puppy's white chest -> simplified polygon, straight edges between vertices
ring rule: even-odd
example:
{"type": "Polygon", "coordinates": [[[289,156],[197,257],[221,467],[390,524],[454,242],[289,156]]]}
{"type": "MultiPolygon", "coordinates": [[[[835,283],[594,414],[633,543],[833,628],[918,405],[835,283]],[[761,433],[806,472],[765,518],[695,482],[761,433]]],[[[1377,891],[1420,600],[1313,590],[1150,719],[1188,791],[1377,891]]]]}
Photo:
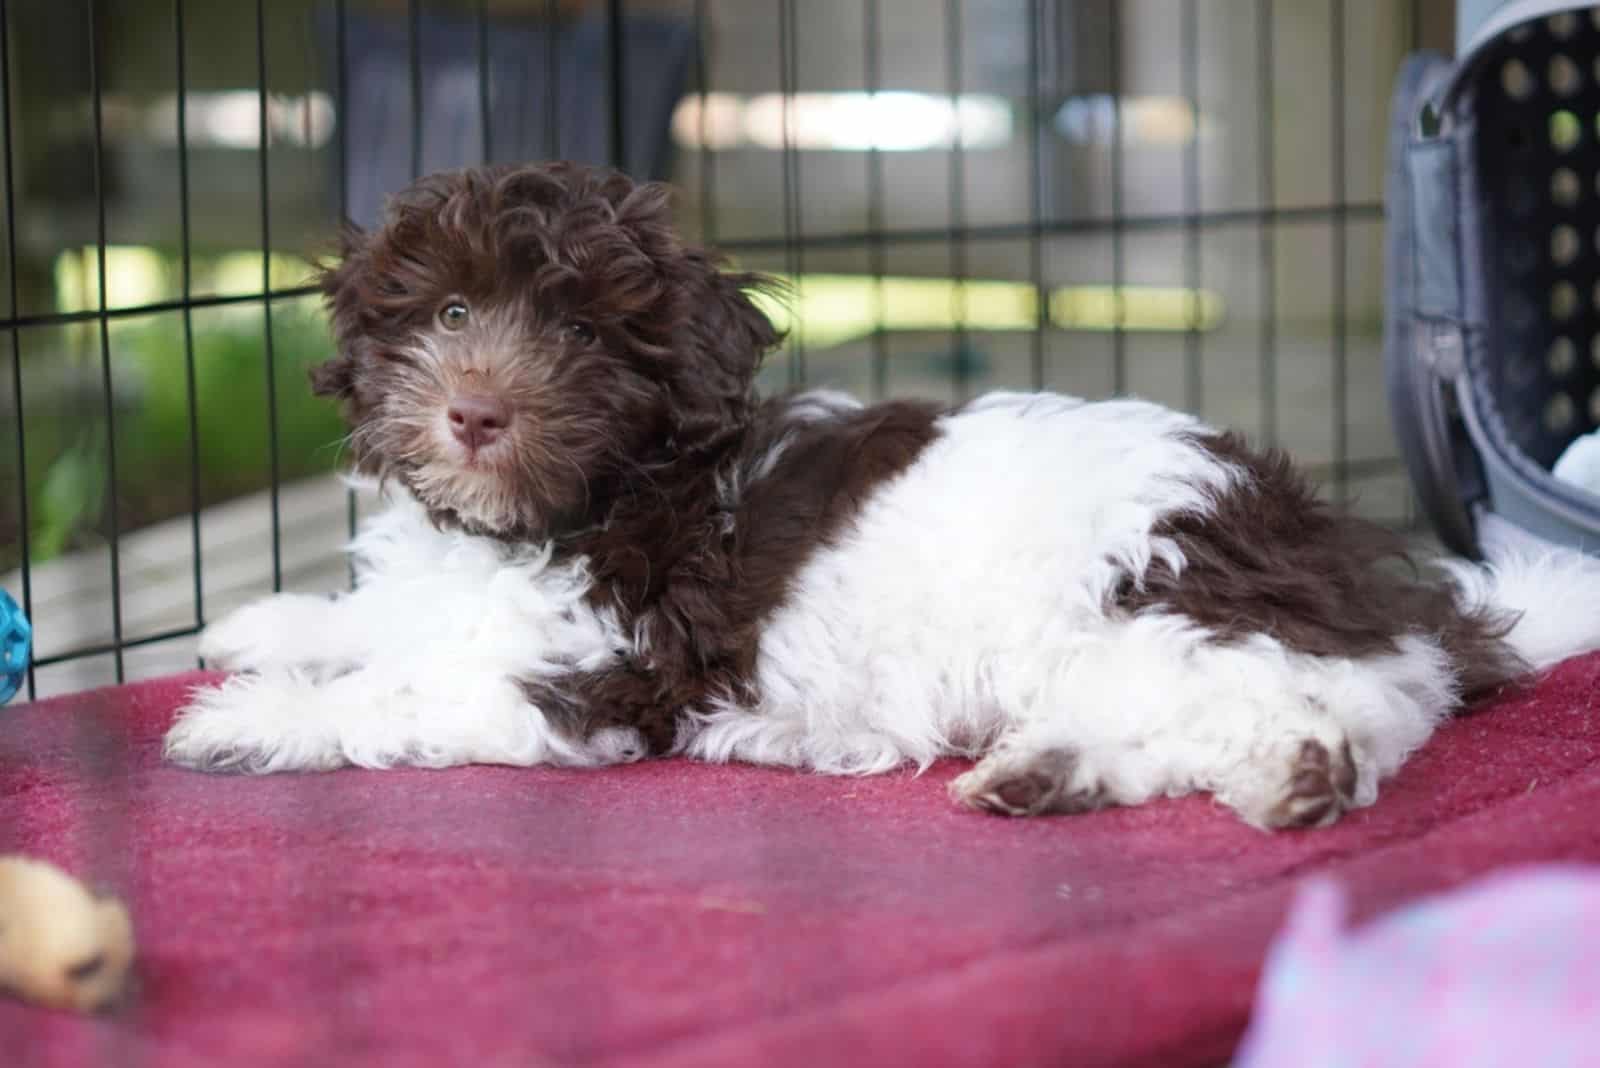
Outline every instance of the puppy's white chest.
{"type": "Polygon", "coordinates": [[[375,636],[369,646],[374,657],[397,665],[425,662],[532,677],[573,669],[594,670],[613,662],[629,644],[614,612],[596,608],[588,598],[592,585],[586,558],[553,561],[549,547],[512,552],[490,539],[436,530],[414,502],[402,498],[368,524],[351,548],[357,562],[357,589],[348,595],[349,621],[375,636]]]}

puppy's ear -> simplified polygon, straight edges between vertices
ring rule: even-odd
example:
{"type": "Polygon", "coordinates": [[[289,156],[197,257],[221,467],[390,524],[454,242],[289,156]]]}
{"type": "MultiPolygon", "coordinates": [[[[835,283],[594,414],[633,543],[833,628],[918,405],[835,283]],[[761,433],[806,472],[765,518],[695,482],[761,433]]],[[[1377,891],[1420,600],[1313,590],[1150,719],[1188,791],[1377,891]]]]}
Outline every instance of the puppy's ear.
{"type": "Polygon", "coordinates": [[[715,437],[746,418],[754,402],[752,382],[764,356],[783,337],[752,297],[763,292],[776,296],[782,291],[778,281],[754,273],[723,273],[707,258],[699,263],[701,283],[694,288],[686,341],[682,350],[673,415],[679,443],[690,444],[715,437]]]}
{"type": "Polygon", "coordinates": [[[313,394],[320,396],[330,396],[342,399],[349,397],[353,391],[354,383],[354,360],[348,353],[340,352],[321,364],[309,369],[309,377],[313,394]]]}
{"type": "Polygon", "coordinates": [[[357,271],[363,269],[368,242],[368,235],[362,228],[347,220],[342,225],[338,235],[336,252],[318,258],[314,264],[314,278],[331,311],[337,311],[335,304],[342,291],[346,289],[357,271]]]}
{"type": "Polygon", "coordinates": [[[339,254],[342,259],[348,259],[366,248],[368,236],[364,229],[347,218],[341,225],[339,233],[339,254]]]}
{"type": "Polygon", "coordinates": [[[358,274],[366,269],[368,235],[359,227],[348,221],[340,229],[337,258],[321,259],[316,266],[316,279],[329,314],[337,353],[326,362],[311,369],[309,375],[313,393],[320,396],[349,397],[353,389],[355,366],[354,348],[359,336],[359,300],[356,283],[358,274]]]}
{"type": "Polygon", "coordinates": [[[788,299],[788,288],[777,279],[756,273],[726,273],[718,271],[713,280],[713,299],[706,311],[716,333],[727,341],[726,359],[733,362],[748,361],[747,373],[753,376],[765,354],[781,342],[784,336],[754,299],[760,295],[779,302],[788,299]]]}
{"type": "Polygon", "coordinates": [[[672,218],[672,190],[666,184],[651,182],[634,185],[624,182],[607,184],[606,191],[614,208],[616,222],[630,232],[647,252],[657,256],[674,255],[683,248],[672,218]]]}

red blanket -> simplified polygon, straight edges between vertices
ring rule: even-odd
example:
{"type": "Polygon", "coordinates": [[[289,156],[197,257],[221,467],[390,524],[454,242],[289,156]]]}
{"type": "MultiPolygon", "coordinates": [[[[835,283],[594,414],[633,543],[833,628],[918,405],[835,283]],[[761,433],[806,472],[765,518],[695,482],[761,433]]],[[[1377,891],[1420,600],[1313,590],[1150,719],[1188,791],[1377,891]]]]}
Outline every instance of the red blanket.
{"type": "Polygon", "coordinates": [[[168,1068],[356,1063],[391,1067],[584,1063],[655,1065],[1207,1065],[1225,1059],[1245,1025],[1260,961],[1298,876],[1333,871],[1350,884],[1363,915],[1518,861],[1600,857],[1600,663],[1591,656],[1444,729],[1371,807],[1326,830],[1263,835],[1199,797],[1083,816],[1017,822],[956,810],[944,793],[958,766],[860,780],[672,761],[590,772],[490,768],[238,778],[211,777],[161,766],[158,740],[192,676],[0,712],[0,850],[41,854],[127,896],[141,943],[137,989],[121,1014],[90,1022],[0,1002],[0,1061],[13,1066],[158,1065],[168,1068]]]}

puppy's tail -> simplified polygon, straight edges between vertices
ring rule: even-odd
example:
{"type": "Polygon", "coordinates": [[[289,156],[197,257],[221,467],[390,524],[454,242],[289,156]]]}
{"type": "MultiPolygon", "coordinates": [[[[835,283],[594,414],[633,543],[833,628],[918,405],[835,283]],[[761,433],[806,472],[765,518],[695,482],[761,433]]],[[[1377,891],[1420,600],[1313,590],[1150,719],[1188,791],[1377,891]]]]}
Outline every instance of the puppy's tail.
{"type": "MultiPolygon", "coordinates": [[[[1465,619],[1497,620],[1500,639],[1520,663],[1494,671],[1489,663],[1480,666],[1505,677],[1523,670],[1541,670],[1571,657],[1600,648],[1600,560],[1573,549],[1551,545],[1491,517],[1479,532],[1487,560],[1483,565],[1451,560],[1442,564],[1455,584],[1457,602],[1465,619]]],[[[1464,676],[1475,672],[1467,654],[1453,656],[1464,676]]]]}

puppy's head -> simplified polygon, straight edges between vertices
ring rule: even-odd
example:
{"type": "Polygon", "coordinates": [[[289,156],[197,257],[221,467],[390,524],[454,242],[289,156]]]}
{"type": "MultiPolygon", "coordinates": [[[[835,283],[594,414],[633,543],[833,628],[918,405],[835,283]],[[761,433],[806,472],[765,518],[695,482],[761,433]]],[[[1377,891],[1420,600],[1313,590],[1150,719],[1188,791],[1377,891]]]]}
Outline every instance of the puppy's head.
{"type": "Polygon", "coordinates": [[[616,173],[567,163],[446,173],[423,179],[391,200],[382,226],[370,232],[346,230],[342,260],[321,272],[321,286],[332,317],[338,353],[313,373],[313,388],[343,400],[359,468],[404,482],[438,520],[501,536],[539,536],[594,519],[622,478],[712,447],[738,429],[752,409],[752,379],[762,356],[779,337],[747,293],[761,278],[723,273],[710,253],[682,243],[668,217],[668,194],[660,185],[637,185],[616,173]]]}

